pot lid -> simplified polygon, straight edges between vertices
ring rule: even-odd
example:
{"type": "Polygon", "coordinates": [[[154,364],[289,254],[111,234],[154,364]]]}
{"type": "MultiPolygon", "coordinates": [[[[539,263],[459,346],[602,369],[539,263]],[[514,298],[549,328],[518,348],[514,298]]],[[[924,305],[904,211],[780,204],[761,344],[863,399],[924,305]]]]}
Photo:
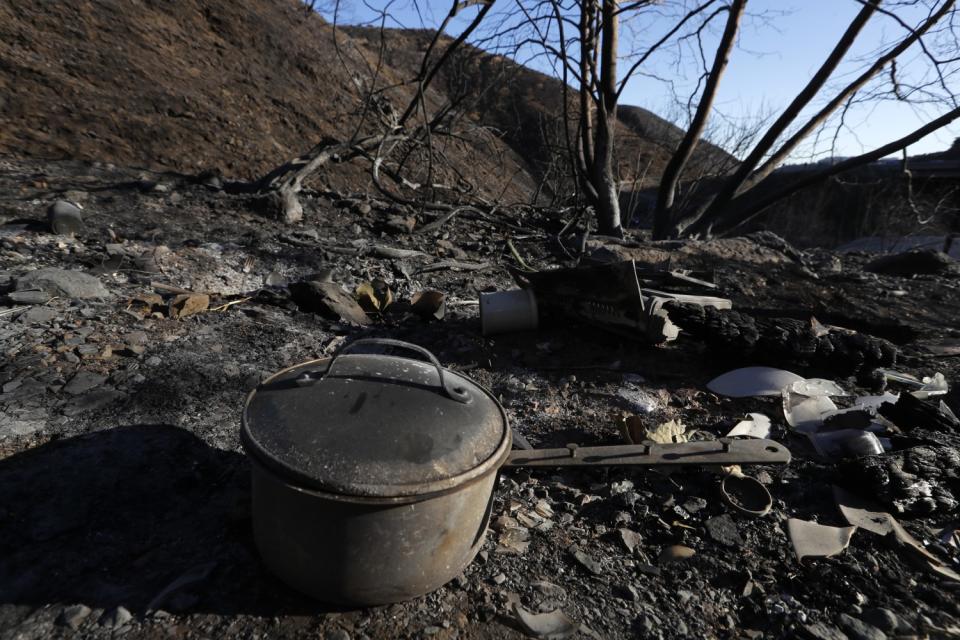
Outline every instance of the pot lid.
{"type": "Polygon", "coordinates": [[[249,396],[243,414],[241,437],[249,455],[284,479],[298,486],[346,496],[392,497],[421,495],[452,489],[502,464],[511,446],[505,412],[491,394],[466,377],[443,368],[431,353],[415,345],[393,340],[369,339],[352,342],[332,358],[307,362],[282,371],[265,381],[249,396]],[[342,354],[360,344],[385,345],[413,350],[430,359],[430,363],[406,357],[369,354],[342,354]]]}

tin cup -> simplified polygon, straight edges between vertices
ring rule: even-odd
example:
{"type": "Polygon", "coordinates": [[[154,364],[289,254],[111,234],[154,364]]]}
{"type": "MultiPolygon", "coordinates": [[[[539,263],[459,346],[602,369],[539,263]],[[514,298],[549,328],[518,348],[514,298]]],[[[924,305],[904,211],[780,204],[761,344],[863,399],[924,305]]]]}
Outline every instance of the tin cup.
{"type": "Polygon", "coordinates": [[[515,290],[487,293],[480,293],[480,315],[483,335],[488,335],[536,329],[538,325],[538,312],[537,303],[532,291],[528,289],[515,289],[515,290]]]}

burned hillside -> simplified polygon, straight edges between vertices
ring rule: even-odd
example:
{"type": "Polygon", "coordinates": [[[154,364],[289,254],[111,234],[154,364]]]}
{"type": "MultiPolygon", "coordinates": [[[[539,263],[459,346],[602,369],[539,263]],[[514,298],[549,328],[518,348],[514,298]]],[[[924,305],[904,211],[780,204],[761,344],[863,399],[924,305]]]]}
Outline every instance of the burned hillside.
{"type": "MultiPolygon", "coordinates": [[[[880,188],[868,193],[876,165],[861,168],[856,189],[837,181],[794,196],[810,217],[756,218],[741,232],[654,240],[649,218],[614,235],[597,234],[596,208],[580,190],[575,161],[554,162],[566,146],[560,81],[430,31],[338,26],[288,0],[89,1],[0,5],[0,488],[0,638],[323,638],[329,640],[539,638],[943,638],[960,636],[960,271],[950,188],[916,173],[907,205],[944,201],[936,224],[915,226],[917,212],[886,204],[889,238],[861,237],[842,251],[834,245],[874,233],[880,188]]],[[[660,184],[690,134],[643,109],[621,105],[614,131],[619,175],[639,190],[660,184]]],[[[720,184],[742,161],[703,140],[689,154],[687,169],[700,185],[720,184]]],[[[895,167],[889,187],[902,197],[903,170],[895,167]]],[[[464,3],[468,19],[490,3],[464,3]]]]}

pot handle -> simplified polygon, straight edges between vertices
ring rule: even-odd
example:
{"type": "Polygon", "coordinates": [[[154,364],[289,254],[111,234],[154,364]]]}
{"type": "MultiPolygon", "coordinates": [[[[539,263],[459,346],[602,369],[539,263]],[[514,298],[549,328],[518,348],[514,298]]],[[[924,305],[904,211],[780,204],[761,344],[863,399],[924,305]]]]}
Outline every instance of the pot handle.
{"type": "Polygon", "coordinates": [[[357,346],[370,345],[387,346],[406,349],[417,353],[422,356],[434,366],[437,372],[440,386],[446,396],[454,400],[465,404],[471,402],[472,398],[467,389],[459,384],[451,384],[449,378],[445,378],[443,368],[436,356],[425,348],[415,344],[395,339],[381,338],[366,338],[353,341],[340,347],[334,354],[323,377],[332,373],[336,361],[339,357],[357,346]]]}

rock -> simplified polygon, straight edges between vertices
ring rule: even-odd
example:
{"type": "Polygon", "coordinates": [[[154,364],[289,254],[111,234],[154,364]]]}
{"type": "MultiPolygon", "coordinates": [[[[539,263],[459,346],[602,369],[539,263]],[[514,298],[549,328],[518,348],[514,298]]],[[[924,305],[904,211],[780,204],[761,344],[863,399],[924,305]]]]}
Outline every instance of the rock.
{"type": "Polygon", "coordinates": [[[168,306],[168,314],[170,318],[179,319],[184,318],[199,313],[208,309],[210,300],[209,296],[205,294],[190,293],[192,294],[180,294],[171,299],[168,306]]]}
{"type": "Polygon", "coordinates": [[[548,581],[533,581],[530,585],[543,595],[549,598],[555,599],[559,599],[566,596],[566,590],[562,587],[548,581]]]}
{"type": "Polygon", "coordinates": [[[633,553],[637,546],[642,543],[643,539],[641,535],[627,528],[622,528],[617,531],[621,541],[625,548],[631,553],[633,553]]]}
{"type": "Polygon", "coordinates": [[[739,533],[736,523],[729,514],[722,514],[722,515],[710,518],[704,523],[708,533],[713,540],[721,544],[728,546],[742,546],[743,540],[739,533]]]}
{"type": "Polygon", "coordinates": [[[873,626],[886,633],[891,633],[897,630],[900,623],[899,619],[893,612],[888,609],[879,607],[865,610],[860,618],[865,622],[873,626]]]}
{"type": "Polygon", "coordinates": [[[81,204],[87,202],[89,198],[89,194],[87,191],[79,190],[68,190],[63,193],[65,200],[69,203],[81,204]]]}
{"type": "Polygon", "coordinates": [[[590,556],[579,550],[573,551],[573,556],[581,566],[594,575],[601,575],[603,571],[600,563],[590,556]]]}
{"type": "Polygon", "coordinates": [[[407,217],[397,216],[391,216],[386,223],[386,227],[391,230],[402,233],[411,233],[414,231],[416,224],[416,219],[412,216],[407,217]]]}
{"type": "Polygon", "coordinates": [[[828,625],[818,622],[800,628],[800,636],[806,640],[848,640],[848,636],[832,625],[828,625]]]}
{"type": "Polygon", "coordinates": [[[25,291],[16,291],[12,292],[7,296],[10,301],[16,304],[20,304],[35,305],[44,304],[50,300],[52,296],[47,292],[40,290],[27,290],[25,291]]]}
{"type": "Polygon", "coordinates": [[[72,630],[77,630],[84,620],[88,617],[91,612],[90,608],[82,604],[76,604],[64,608],[56,619],[56,623],[62,626],[66,626],[72,630]]]}
{"type": "Polygon", "coordinates": [[[41,290],[53,296],[60,296],[75,299],[106,298],[111,295],[97,278],[86,273],[53,268],[42,268],[27,273],[18,278],[16,284],[16,291],[41,290]]]}
{"type": "Polygon", "coordinates": [[[108,377],[85,370],[81,370],[74,375],[64,388],[65,392],[71,395],[79,395],[88,391],[100,385],[107,380],[108,377]]]}
{"type": "Polygon", "coordinates": [[[109,627],[115,629],[122,627],[128,623],[133,617],[129,610],[122,606],[117,606],[103,614],[99,621],[99,625],[109,627]]]}
{"type": "Polygon", "coordinates": [[[695,555],[696,551],[689,547],[682,545],[671,545],[664,548],[659,555],[659,561],[661,564],[689,559],[695,555]]]}
{"type": "Polygon", "coordinates": [[[19,315],[18,321],[25,324],[39,324],[51,321],[59,316],[59,312],[53,308],[36,306],[19,315]]]}
{"type": "Polygon", "coordinates": [[[327,630],[324,634],[324,640],[351,640],[350,634],[342,628],[338,627],[336,628],[327,630]]]}
{"type": "Polygon", "coordinates": [[[48,210],[48,221],[53,232],[58,235],[73,236],[82,234],[85,229],[81,209],[73,204],[64,200],[58,200],[51,205],[48,210]]]}
{"type": "Polygon", "coordinates": [[[64,414],[68,416],[72,416],[104,407],[105,406],[126,396],[123,392],[118,391],[114,389],[103,389],[90,392],[76,399],[64,408],[64,414]]]}
{"type": "Polygon", "coordinates": [[[369,325],[371,321],[367,315],[351,295],[345,291],[337,283],[327,282],[306,281],[294,283],[289,286],[292,299],[302,311],[319,313],[332,320],[342,320],[363,326],[369,325]]]}
{"type": "Polygon", "coordinates": [[[847,614],[841,613],[837,619],[838,625],[845,631],[851,640],[887,640],[887,635],[876,627],[847,614]]]}

